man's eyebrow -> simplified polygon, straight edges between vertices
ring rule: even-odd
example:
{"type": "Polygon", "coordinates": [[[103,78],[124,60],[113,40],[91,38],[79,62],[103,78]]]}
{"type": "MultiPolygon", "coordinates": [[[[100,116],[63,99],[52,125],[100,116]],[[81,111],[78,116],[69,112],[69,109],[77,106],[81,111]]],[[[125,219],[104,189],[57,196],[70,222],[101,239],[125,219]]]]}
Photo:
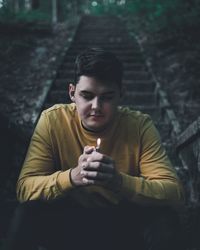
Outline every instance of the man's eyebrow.
{"type": "Polygon", "coordinates": [[[93,92],[85,90],[81,90],[80,93],[87,94],[95,94],[93,92]]]}

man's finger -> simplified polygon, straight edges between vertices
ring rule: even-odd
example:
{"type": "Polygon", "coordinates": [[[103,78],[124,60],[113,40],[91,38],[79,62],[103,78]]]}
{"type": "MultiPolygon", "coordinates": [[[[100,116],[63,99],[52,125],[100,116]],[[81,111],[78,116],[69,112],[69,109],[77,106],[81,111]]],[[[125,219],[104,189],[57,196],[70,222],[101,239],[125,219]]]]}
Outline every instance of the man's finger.
{"type": "Polygon", "coordinates": [[[81,176],[82,174],[83,178],[86,178],[90,180],[107,180],[111,179],[113,175],[112,174],[99,172],[93,171],[86,171],[82,170],[81,172],[81,176]]]}
{"type": "Polygon", "coordinates": [[[108,164],[114,163],[113,159],[110,157],[106,155],[102,154],[98,152],[96,152],[94,151],[88,158],[87,160],[88,162],[97,161],[104,163],[110,163],[108,164]]]}
{"type": "Polygon", "coordinates": [[[94,162],[89,162],[85,163],[83,168],[86,170],[96,171],[101,172],[108,173],[112,173],[114,169],[112,164],[107,164],[97,161],[92,161],[94,162]]]}

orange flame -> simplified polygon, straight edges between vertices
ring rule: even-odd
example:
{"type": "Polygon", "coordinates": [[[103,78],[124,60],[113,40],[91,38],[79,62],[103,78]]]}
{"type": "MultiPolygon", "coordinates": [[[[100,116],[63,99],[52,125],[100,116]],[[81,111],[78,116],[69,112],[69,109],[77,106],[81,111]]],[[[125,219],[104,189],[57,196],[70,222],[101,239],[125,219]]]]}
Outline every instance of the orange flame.
{"type": "Polygon", "coordinates": [[[99,149],[100,148],[101,140],[99,137],[97,140],[97,144],[96,148],[99,149]]]}

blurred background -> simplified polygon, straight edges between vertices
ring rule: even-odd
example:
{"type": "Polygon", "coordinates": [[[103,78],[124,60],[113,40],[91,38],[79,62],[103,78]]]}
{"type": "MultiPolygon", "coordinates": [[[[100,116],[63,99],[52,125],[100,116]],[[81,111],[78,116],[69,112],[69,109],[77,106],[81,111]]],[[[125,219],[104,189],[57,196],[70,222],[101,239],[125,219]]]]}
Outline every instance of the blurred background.
{"type": "Polygon", "coordinates": [[[43,109],[57,102],[69,102],[67,96],[67,83],[73,82],[73,65],[75,57],[85,46],[103,45],[114,51],[125,60],[127,83],[129,90],[130,105],[136,106],[150,113],[161,133],[163,143],[171,155],[174,166],[177,170],[186,190],[186,210],[183,214],[184,231],[187,236],[188,249],[200,249],[199,237],[200,229],[200,108],[200,0],[99,0],[95,1],[87,0],[0,0],[0,210],[0,246],[4,239],[11,216],[16,205],[15,185],[26,153],[29,142],[38,118],[43,109]],[[130,62],[137,53],[141,54],[135,63],[130,62]],[[138,104],[132,103],[133,98],[141,98],[138,104]],[[131,85],[137,77],[137,87],[131,85]],[[146,100],[153,96],[152,102],[147,103],[146,100]],[[63,90],[66,94],[62,100],[63,90]],[[135,43],[134,48],[128,46],[135,43]],[[67,77],[63,72],[68,72],[67,77]]]}

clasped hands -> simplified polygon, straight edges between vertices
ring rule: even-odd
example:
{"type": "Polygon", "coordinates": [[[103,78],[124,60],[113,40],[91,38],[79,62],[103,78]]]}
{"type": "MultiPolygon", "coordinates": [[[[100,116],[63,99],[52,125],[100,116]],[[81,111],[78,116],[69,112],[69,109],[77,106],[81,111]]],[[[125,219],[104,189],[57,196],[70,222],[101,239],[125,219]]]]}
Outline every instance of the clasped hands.
{"type": "Polygon", "coordinates": [[[99,152],[96,152],[94,147],[88,146],[87,145],[84,149],[83,153],[79,158],[78,162],[78,166],[72,169],[71,172],[71,180],[73,185],[75,186],[79,186],[98,185],[103,186],[109,188],[113,190],[117,190],[121,187],[122,178],[119,172],[115,169],[115,164],[112,158],[99,152]]]}

